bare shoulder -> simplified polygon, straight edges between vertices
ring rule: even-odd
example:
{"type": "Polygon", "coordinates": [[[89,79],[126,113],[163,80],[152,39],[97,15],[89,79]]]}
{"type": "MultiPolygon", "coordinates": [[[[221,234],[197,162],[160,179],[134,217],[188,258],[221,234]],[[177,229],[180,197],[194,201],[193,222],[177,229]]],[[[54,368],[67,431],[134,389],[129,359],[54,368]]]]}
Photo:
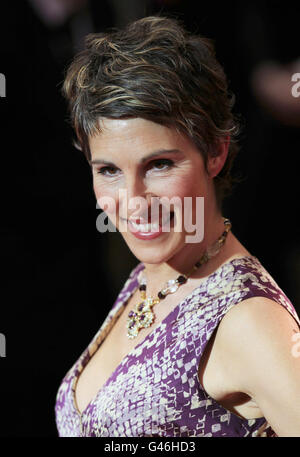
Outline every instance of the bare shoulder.
{"type": "Polygon", "coordinates": [[[253,297],[242,301],[230,309],[223,318],[218,329],[218,345],[222,348],[222,352],[232,359],[239,361],[246,359],[255,365],[266,362],[267,358],[274,354],[278,357],[287,357],[290,353],[294,335],[300,332],[299,325],[291,314],[283,305],[265,297],[253,297]]]}
{"type": "Polygon", "coordinates": [[[295,341],[295,336],[300,334],[299,324],[284,306],[270,299],[262,297],[253,297],[240,302],[228,311],[219,325],[216,341],[216,348],[218,352],[223,354],[223,371],[228,374],[237,391],[245,392],[253,398],[259,398],[261,393],[266,393],[266,389],[270,389],[270,385],[275,382],[277,387],[281,385],[283,389],[288,388],[287,382],[300,381],[299,361],[293,352],[293,345],[295,341]]]}
{"type": "Polygon", "coordinates": [[[217,352],[224,356],[217,359],[221,362],[221,371],[226,382],[230,381],[231,391],[242,392],[250,396],[256,403],[275,431],[280,436],[300,436],[300,350],[294,350],[296,345],[299,344],[300,331],[298,323],[284,306],[271,299],[256,297],[241,302],[230,309],[223,318],[219,326],[216,341],[217,352]]]}
{"type": "Polygon", "coordinates": [[[250,332],[254,332],[253,335],[259,337],[259,335],[264,336],[266,339],[272,335],[272,341],[274,341],[274,331],[281,330],[280,334],[285,329],[289,331],[292,330],[299,332],[299,325],[289,311],[281,304],[271,299],[263,297],[252,297],[242,301],[230,309],[223,318],[220,324],[220,331],[229,332],[234,331],[234,335],[240,335],[238,334],[246,331],[246,336],[251,336],[250,332]],[[261,330],[264,330],[263,335],[261,335],[261,330]]]}
{"type": "Polygon", "coordinates": [[[263,297],[252,297],[242,301],[230,309],[223,318],[220,325],[220,331],[225,334],[229,331],[235,337],[241,338],[245,334],[245,338],[254,337],[256,341],[261,340],[265,342],[269,339],[271,344],[281,340],[291,333],[300,331],[299,325],[295,319],[287,309],[281,304],[271,299],[263,297]]]}

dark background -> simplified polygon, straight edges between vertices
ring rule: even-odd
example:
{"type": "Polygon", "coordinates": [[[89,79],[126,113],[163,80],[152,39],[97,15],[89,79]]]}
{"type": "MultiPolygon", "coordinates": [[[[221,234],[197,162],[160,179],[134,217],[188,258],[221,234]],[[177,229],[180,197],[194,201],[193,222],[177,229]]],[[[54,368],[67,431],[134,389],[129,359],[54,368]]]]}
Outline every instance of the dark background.
{"type": "Polygon", "coordinates": [[[56,392],[63,377],[89,343],[109,311],[130,271],[137,263],[118,233],[97,233],[95,223],[98,216],[89,167],[83,155],[72,146],[73,133],[67,121],[66,106],[60,92],[64,71],[75,52],[81,48],[83,36],[91,32],[103,31],[107,27],[123,25],[129,20],[159,12],[182,19],[188,29],[214,39],[218,59],[223,65],[236,99],[235,112],[241,115],[243,129],[240,139],[241,150],[235,164],[235,172],[244,178],[225,205],[223,214],[232,220],[234,233],[253,255],[257,256],[300,312],[300,252],[298,222],[298,160],[300,141],[299,122],[285,122],[263,106],[253,91],[251,76],[261,63],[271,61],[284,66],[299,58],[299,41],[297,36],[299,13],[296,2],[262,1],[237,1],[215,2],[168,0],[78,1],[78,6],[63,21],[49,23],[27,0],[1,6],[0,29],[0,72],[6,75],[6,98],[0,98],[1,124],[1,250],[2,254],[0,332],[6,336],[6,357],[0,358],[0,436],[57,436],[54,413],[56,392]]]}

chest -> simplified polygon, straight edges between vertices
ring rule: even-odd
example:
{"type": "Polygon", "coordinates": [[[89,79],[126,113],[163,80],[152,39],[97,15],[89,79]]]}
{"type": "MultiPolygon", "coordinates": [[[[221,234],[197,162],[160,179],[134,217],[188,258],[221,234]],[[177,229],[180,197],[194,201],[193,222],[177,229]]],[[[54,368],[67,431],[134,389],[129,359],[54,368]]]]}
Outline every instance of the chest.
{"type": "Polygon", "coordinates": [[[78,409],[83,411],[109,379],[119,365],[131,352],[136,347],[145,340],[147,340],[147,336],[168,317],[188,292],[187,290],[178,292],[175,297],[170,295],[162,302],[153,307],[154,321],[150,327],[141,329],[136,337],[132,339],[128,338],[127,333],[127,321],[129,312],[141,301],[140,294],[137,289],[128,300],[124,309],[119,311],[119,316],[114,319],[107,335],[80,374],[76,383],[75,396],[78,409]],[[174,298],[178,299],[175,302],[174,298]]]}
{"type": "Polygon", "coordinates": [[[170,311],[172,305],[161,307],[157,307],[154,311],[155,317],[155,321],[150,327],[141,329],[136,338],[130,339],[127,335],[127,321],[129,313],[140,300],[140,295],[137,290],[130,298],[127,303],[124,311],[120,310],[119,317],[114,318],[111,326],[106,337],[92,356],[89,361],[80,374],[76,384],[75,395],[77,405],[79,410],[83,411],[107,382],[116,369],[120,364],[131,352],[138,345],[154,330],[167,315],[170,311]]]}
{"type": "MultiPolygon", "coordinates": [[[[155,309],[155,321],[149,328],[145,328],[141,330],[136,338],[130,340],[127,336],[127,330],[126,326],[128,313],[139,300],[139,294],[135,293],[129,300],[124,311],[120,315],[113,324],[106,337],[102,343],[92,356],[80,375],[76,383],[75,396],[78,409],[82,412],[95,397],[100,390],[107,382],[116,369],[120,364],[133,350],[138,345],[162,322],[175,306],[173,301],[171,301],[155,309]]],[[[262,415],[259,409],[252,399],[241,392],[234,392],[230,384],[230,379],[225,379],[218,361],[221,356],[226,358],[226,354],[219,354],[217,347],[223,347],[219,344],[214,343],[218,335],[216,330],[210,338],[202,355],[197,371],[198,378],[205,391],[222,406],[240,416],[249,419],[261,417],[262,415]]]]}

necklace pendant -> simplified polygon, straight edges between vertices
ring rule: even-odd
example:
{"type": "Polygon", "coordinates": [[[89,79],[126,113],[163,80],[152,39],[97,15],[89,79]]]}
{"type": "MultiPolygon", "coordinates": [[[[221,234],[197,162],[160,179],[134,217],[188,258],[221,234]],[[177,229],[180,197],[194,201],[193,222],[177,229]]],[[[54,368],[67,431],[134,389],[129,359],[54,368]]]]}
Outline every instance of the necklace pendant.
{"type": "Polygon", "coordinates": [[[127,336],[131,339],[137,336],[140,329],[149,327],[153,323],[155,318],[154,314],[151,307],[155,304],[153,298],[149,297],[144,300],[136,305],[135,305],[134,309],[129,312],[127,322],[127,336]]]}
{"type": "Polygon", "coordinates": [[[176,279],[172,279],[166,282],[165,288],[158,292],[157,298],[150,297],[146,298],[146,286],[147,282],[141,270],[138,276],[139,289],[141,293],[141,301],[129,312],[127,320],[127,334],[128,338],[136,338],[140,329],[150,327],[156,318],[152,310],[153,306],[165,298],[168,294],[176,292],[181,284],[185,284],[191,274],[202,265],[209,261],[210,258],[218,254],[221,248],[225,242],[228,234],[231,229],[231,224],[230,219],[224,219],[225,230],[212,246],[210,246],[198,261],[194,265],[191,271],[186,274],[180,274],[176,279]]]}

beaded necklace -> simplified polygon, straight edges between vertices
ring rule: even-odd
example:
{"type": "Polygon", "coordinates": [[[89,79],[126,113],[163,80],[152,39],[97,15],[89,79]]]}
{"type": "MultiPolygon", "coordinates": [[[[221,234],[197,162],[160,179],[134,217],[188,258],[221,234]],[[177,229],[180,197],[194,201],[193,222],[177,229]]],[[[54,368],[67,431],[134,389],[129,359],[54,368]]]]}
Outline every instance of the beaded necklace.
{"type": "Polygon", "coordinates": [[[179,275],[176,279],[172,279],[166,282],[165,287],[160,291],[158,293],[156,298],[151,297],[146,297],[146,278],[140,274],[138,279],[139,283],[140,296],[142,301],[136,304],[134,308],[129,312],[127,320],[127,334],[128,338],[132,339],[136,337],[141,329],[149,327],[153,324],[155,317],[154,313],[152,309],[154,305],[158,303],[171,293],[175,293],[182,284],[186,283],[191,274],[212,257],[216,255],[224,244],[231,227],[231,223],[229,219],[224,219],[225,230],[219,238],[206,251],[189,272],[185,275],[179,275]]]}

